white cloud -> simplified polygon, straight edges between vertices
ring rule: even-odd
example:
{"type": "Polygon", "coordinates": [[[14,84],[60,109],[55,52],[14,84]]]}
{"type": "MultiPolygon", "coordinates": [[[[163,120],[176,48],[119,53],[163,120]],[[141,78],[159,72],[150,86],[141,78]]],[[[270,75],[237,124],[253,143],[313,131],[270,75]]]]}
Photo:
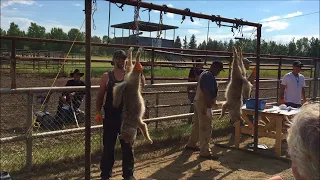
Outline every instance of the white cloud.
{"type": "Polygon", "coordinates": [[[74,6],[80,7],[81,5],[77,3],[73,3],[73,7],[74,6]]]}
{"type": "MultiPolygon", "coordinates": [[[[34,22],[41,26],[45,27],[46,31],[46,32],[50,32],[52,27],[53,28],[55,27],[63,29],[64,32],[68,32],[71,28],[78,28],[80,27],[64,25],[59,22],[50,20],[47,20],[43,22],[36,22],[30,19],[22,17],[12,17],[2,16],[1,19],[1,28],[8,30],[10,26],[10,23],[13,22],[19,26],[19,29],[24,31],[27,32],[31,22],[34,22]]],[[[84,31],[83,28],[82,31],[84,31]]]]}
{"type": "MultiPolygon", "coordinates": [[[[173,19],[174,18],[174,14],[172,13],[167,13],[167,17],[173,19]]],[[[168,4],[167,6],[172,8],[174,6],[172,4],[168,4]]]]}
{"type": "Polygon", "coordinates": [[[13,22],[19,26],[20,30],[22,30],[26,32],[27,32],[29,25],[30,27],[31,22],[35,22],[32,20],[27,18],[19,17],[10,17],[2,16],[1,19],[1,28],[6,29],[4,30],[8,30],[10,26],[10,23],[13,22]]]}
{"type": "Polygon", "coordinates": [[[255,27],[249,26],[246,27],[242,29],[243,32],[252,31],[256,28],[255,27]]]}
{"type": "Polygon", "coordinates": [[[298,11],[297,12],[290,14],[285,15],[284,18],[291,18],[297,16],[302,15],[302,12],[298,11]]]}
{"type": "Polygon", "coordinates": [[[15,4],[27,5],[31,5],[36,4],[36,2],[32,0],[1,0],[1,8],[7,7],[15,4]]]}
{"type": "Polygon", "coordinates": [[[262,19],[261,21],[264,22],[270,21],[274,21],[280,19],[280,16],[273,16],[271,17],[262,19]]]}
{"type": "Polygon", "coordinates": [[[270,37],[264,38],[262,39],[265,39],[267,41],[274,41],[278,43],[285,44],[289,43],[294,37],[296,39],[294,40],[300,39],[304,37],[310,38],[313,37],[318,37],[319,39],[319,34],[309,35],[299,35],[289,34],[287,35],[278,35],[270,37]]]}
{"type": "Polygon", "coordinates": [[[262,26],[262,27],[267,28],[266,31],[267,32],[277,31],[286,29],[289,25],[289,23],[288,22],[280,21],[274,21],[272,22],[263,23],[262,26]]]}
{"type": "Polygon", "coordinates": [[[200,33],[200,31],[192,29],[188,29],[187,32],[191,34],[196,34],[200,33]]]}

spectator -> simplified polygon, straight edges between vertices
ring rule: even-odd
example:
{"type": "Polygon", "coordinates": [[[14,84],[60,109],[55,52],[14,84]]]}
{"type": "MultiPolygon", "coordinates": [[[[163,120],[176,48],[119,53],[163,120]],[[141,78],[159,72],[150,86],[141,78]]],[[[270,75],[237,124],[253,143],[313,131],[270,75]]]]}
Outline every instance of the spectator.
{"type": "MultiPolygon", "coordinates": [[[[119,83],[123,81],[125,74],[125,63],[127,56],[125,52],[121,50],[116,50],[113,56],[113,70],[105,73],[103,75],[100,82],[100,86],[97,97],[96,104],[96,120],[97,124],[103,124],[103,147],[104,145],[101,161],[100,163],[101,175],[100,174],[102,180],[108,180],[112,175],[112,169],[115,161],[114,156],[114,151],[117,138],[120,133],[121,121],[122,103],[119,108],[115,108],[112,104],[113,100],[113,88],[115,83],[119,83]],[[106,97],[104,107],[104,120],[102,120],[101,109],[105,95],[106,93],[106,97]]],[[[122,155],[123,159],[122,164],[122,169],[123,175],[124,180],[134,180],[135,178],[133,174],[134,172],[134,154],[132,144],[128,143],[121,139],[120,138],[120,143],[122,151],[122,155]]],[[[145,83],[145,79],[143,75],[141,77],[141,86],[144,87],[145,83]]]]}
{"type": "Polygon", "coordinates": [[[294,61],[292,65],[293,67],[293,71],[286,74],[284,76],[281,83],[280,90],[280,104],[284,104],[288,106],[290,106],[294,108],[298,108],[302,106],[300,105],[306,102],[305,90],[304,87],[306,87],[304,75],[300,74],[301,69],[304,65],[299,61],[294,61]],[[301,98],[303,99],[301,104],[301,98]]]}
{"type": "MultiPolygon", "coordinates": [[[[188,78],[188,82],[197,82],[201,73],[203,72],[203,64],[197,64],[191,68],[189,72],[188,78]]],[[[187,86],[188,96],[190,103],[191,103],[189,113],[193,113],[194,111],[194,107],[193,102],[195,97],[196,91],[196,86],[187,86]]],[[[203,61],[201,60],[203,59],[199,58],[194,61],[199,63],[203,61]]],[[[188,122],[191,124],[192,122],[192,117],[190,117],[188,122]]]]}
{"type": "MultiPolygon", "coordinates": [[[[83,100],[84,94],[85,96],[85,91],[78,91],[76,92],[71,93],[67,92],[63,92],[62,95],[62,101],[63,103],[67,102],[70,106],[72,101],[74,109],[78,109],[81,105],[83,100]],[[70,97],[73,96],[72,98],[70,97]]],[[[79,69],[75,69],[74,72],[70,73],[70,77],[74,78],[69,80],[68,80],[66,84],[66,86],[85,86],[85,84],[81,79],[81,77],[85,74],[81,72],[80,71],[79,69]]]]}
{"type": "Polygon", "coordinates": [[[218,105],[222,106],[219,102],[219,105],[216,100],[218,91],[217,83],[215,77],[223,70],[223,66],[222,62],[214,61],[211,65],[209,70],[202,72],[199,78],[199,82],[197,86],[196,94],[194,102],[195,106],[194,121],[192,126],[192,130],[191,135],[185,149],[196,151],[200,150],[200,157],[211,159],[217,159],[218,157],[213,155],[209,146],[210,138],[211,140],[212,126],[212,120],[213,116],[212,112],[212,108],[218,108],[218,105]],[[200,141],[200,149],[197,145],[198,141],[200,141]]]}
{"type": "MultiPolygon", "coordinates": [[[[302,106],[300,111],[293,119],[290,125],[288,132],[287,143],[288,141],[288,152],[291,158],[292,162],[292,171],[293,175],[296,180],[316,180],[320,179],[319,167],[320,159],[319,152],[320,154],[320,112],[320,103],[315,103],[313,104],[307,104],[302,106]]],[[[275,176],[268,180],[282,180],[281,176],[275,176]]]]}

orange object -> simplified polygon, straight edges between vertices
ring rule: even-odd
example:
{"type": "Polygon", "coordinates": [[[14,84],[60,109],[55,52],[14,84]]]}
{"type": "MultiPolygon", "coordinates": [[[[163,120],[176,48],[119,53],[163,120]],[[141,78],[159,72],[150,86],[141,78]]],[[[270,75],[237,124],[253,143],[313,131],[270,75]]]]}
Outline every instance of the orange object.
{"type": "Polygon", "coordinates": [[[252,73],[254,73],[255,75],[256,71],[256,65],[253,69],[252,73]]]}
{"type": "Polygon", "coordinates": [[[284,99],[280,99],[280,103],[279,101],[280,104],[285,104],[285,103],[284,99]]]}
{"type": "Polygon", "coordinates": [[[135,69],[139,70],[141,72],[143,69],[143,65],[142,67],[141,63],[137,63],[139,64],[135,64],[135,69]]]}
{"type": "Polygon", "coordinates": [[[97,113],[95,116],[96,123],[98,124],[102,124],[102,117],[101,113],[97,113]]]}

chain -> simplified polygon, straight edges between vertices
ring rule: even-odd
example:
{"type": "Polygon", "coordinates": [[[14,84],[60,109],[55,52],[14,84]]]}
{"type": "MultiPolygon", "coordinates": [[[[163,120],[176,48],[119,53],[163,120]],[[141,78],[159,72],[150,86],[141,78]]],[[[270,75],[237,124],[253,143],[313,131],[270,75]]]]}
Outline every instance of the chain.
{"type": "Polygon", "coordinates": [[[163,13],[161,10],[160,14],[160,18],[158,28],[158,32],[157,39],[159,39],[162,34],[162,28],[161,28],[163,24],[163,13]]]}
{"type": "Polygon", "coordinates": [[[137,0],[138,4],[135,8],[134,13],[134,26],[133,30],[136,38],[137,44],[139,44],[139,22],[140,18],[139,13],[141,4],[141,0],[137,0]]]}

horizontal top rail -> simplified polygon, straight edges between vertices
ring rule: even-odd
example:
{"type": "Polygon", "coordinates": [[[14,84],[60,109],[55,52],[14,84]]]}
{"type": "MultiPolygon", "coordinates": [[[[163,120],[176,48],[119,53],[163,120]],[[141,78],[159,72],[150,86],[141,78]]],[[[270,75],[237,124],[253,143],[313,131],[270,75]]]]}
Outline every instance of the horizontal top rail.
{"type": "MultiPolygon", "coordinates": [[[[28,57],[16,56],[15,58],[20,60],[23,61],[56,61],[58,62],[66,60],[66,62],[85,62],[84,59],[65,58],[60,58],[42,57],[28,57]]],[[[154,65],[169,64],[204,64],[204,62],[190,62],[172,61],[156,61],[155,60],[154,65]]],[[[113,60],[109,60],[93,59],[90,61],[92,62],[111,63],[112,61],[113,60]]],[[[141,64],[147,66],[151,66],[150,61],[141,61],[141,64]]],[[[274,66],[278,67],[280,65],[276,64],[260,64],[260,66],[274,66]]],[[[290,67],[293,65],[289,64],[283,64],[280,66],[285,67],[290,67]]],[[[304,65],[304,68],[310,68],[314,67],[314,65],[304,65]]],[[[207,63],[207,65],[210,65],[212,63],[207,63]]],[[[224,63],[224,65],[228,65],[228,63],[224,63]]],[[[260,58],[263,59],[270,59],[268,58],[260,58]]],[[[9,60],[10,58],[8,57],[7,59],[9,60]]]]}
{"type": "Polygon", "coordinates": [[[178,9],[166,6],[161,5],[157,5],[152,3],[133,1],[113,0],[106,0],[114,3],[119,3],[133,6],[137,6],[139,2],[140,7],[145,8],[161,11],[166,12],[168,12],[181,15],[192,16],[190,17],[205,19],[218,22],[224,22],[242,25],[252,26],[256,27],[260,27],[263,25],[262,24],[245,21],[238,19],[231,19],[222,17],[218,15],[210,15],[199,13],[197,13],[185,10],[178,9]]]}
{"type": "MultiPolygon", "coordinates": [[[[234,54],[230,51],[218,51],[208,50],[188,49],[175,48],[155,47],[149,46],[129,45],[121,44],[103,43],[91,42],[92,47],[93,46],[114,47],[125,48],[134,47],[139,48],[137,47],[142,47],[145,49],[163,50],[181,52],[182,50],[186,52],[199,52],[211,54],[215,54],[231,56],[234,54]]],[[[15,40],[28,41],[32,41],[58,43],[72,44],[73,42],[74,41],[66,40],[58,40],[54,39],[36,38],[25,37],[13,36],[0,36],[0,39],[7,40],[15,40]]],[[[319,62],[320,58],[309,57],[297,56],[276,55],[266,54],[261,54],[260,57],[283,58],[293,59],[297,60],[306,61],[315,60],[319,62]]],[[[85,42],[81,41],[75,41],[74,44],[77,45],[85,45],[85,42]]],[[[254,56],[257,54],[253,53],[243,53],[243,55],[248,56],[254,56]]]]}
{"type": "MultiPolygon", "coordinates": [[[[17,94],[36,93],[40,93],[47,92],[51,89],[51,92],[55,92],[74,91],[81,91],[85,90],[85,86],[64,86],[60,87],[40,87],[20,88],[13,89],[9,88],[0,88],[0,94],[17,94]]],[[[152,88],[171,87],[177,87],[196,86],[198,82],[183,82],[181,83],[165,83],[151,84],[147,84],[146,83],[145,88],[152,88]]],[[[281,80],[273,79],[268,79],[264,80],[260,80],[260,82],[281,82],[281,80]]],[[[95,86],[91,86],[91,90],[92,89],[98,90],[100,86],[96,85],[95,86]]],[[[221,81],[217,81],[218,84],[225,84],[229,81],[223,81],[219,80],[221,81]]],[[[306,81],[310,81],[315,80],[312,78],[305,78],[306,81]]],[[[320,77],[316,80],[320,81],[320,77]]]]}

